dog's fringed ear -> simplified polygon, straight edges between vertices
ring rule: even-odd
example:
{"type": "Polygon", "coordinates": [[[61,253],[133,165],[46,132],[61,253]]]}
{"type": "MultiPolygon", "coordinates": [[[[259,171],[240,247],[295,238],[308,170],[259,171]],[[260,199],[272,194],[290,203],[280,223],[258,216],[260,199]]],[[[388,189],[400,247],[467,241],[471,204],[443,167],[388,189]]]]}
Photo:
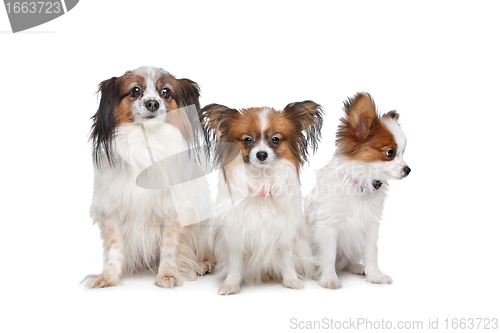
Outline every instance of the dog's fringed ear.
{"type": "Polygon", "coordinates": [[[323,122],[323,110],[321,106],[313,101],[307,100],[307,101],[291,103],[286,106],[282,111],[285,118],[289,119],[294,126],[294,130],[298,143],[302,162],[306,162],[308,158],[308,147],[311,147],[313,154],[317,149],[321,136],[321,130],[323,122]]]}
{"type": "Polygon", "coordinates": [[[226,142],[228,134],[230,129],[230,125],[233,120],[240,115],[239,111],[227,107],[223,105],[215,104],[211,104],[202,108],[201,112],[203,115],[203,120],[202,124],[207,140],[211,141],[214,140],[218,142],[226,142]]]}
{"type": "Polygon", "coordinates": [[[179,95],[176,101],[182,103],[178,106],[185,106],[194,105],[198,111],[200,108],[199,101],[200,93],[200,89],[199,85],[195,82],[191,80],[187,79],[177,79],[179,89],[178,93],[179,95]]]}
{"type": "Polygon", "coordinates": [[[353,132],[359,141],[366,139],[372,132],[377,123],[378,117],[377,119],[376,107],[374,101],[368,93],[358,93],[353,97],[344,102],[345,117],[342,121],[344,126],[349,127],[353,130],[353,132]]]}
{"type": "Polygon", "coordinates": [[[229,132],[234,121],[241,115],[238,110],[229,108],[223,105],[215,104],[211,104],[202,108],[203,120],[202,124],[206,141],[207,153],[213,157],[214,161],[222,166],[223,175],[227,184],[227,175],[224,166],[231,161],[235,154],[235,148],[239,153],[240,151],[234,144],[228,143],[229,132]]]}
{"type": "Polygon", "coordinates": [[[93,155],[94,161],[98,167],[102,163],[101,159],[105,157],[111,165],[113,163],[112,148],[114,132],[116,125],[116,116],[115,109],[120,100],[120,92],[118,82],[119,78],[114,77],[100,83],[98,89],[98,93],[100,93],[100,101],[98,110],[92,118],[93,124],[91,130],[91,135],[90,140],[92,140],[93,146],[93,155]]]}
{"type": "Polygon", "coordinates": [[[176,89],[174,89],[174,98],[179,108],[185,108],[183,113],[181,109],[171,115],[172,119],[171,120],[179,131],[180,130],[188,144],[189,145],[193,145],[196,149],[199,145],[199,136],[202,135],[202,129],[201,127],[202,117],[199,104],[200,90],[199,85],[194,81],[187,79],[176,79],[176,89]]]}

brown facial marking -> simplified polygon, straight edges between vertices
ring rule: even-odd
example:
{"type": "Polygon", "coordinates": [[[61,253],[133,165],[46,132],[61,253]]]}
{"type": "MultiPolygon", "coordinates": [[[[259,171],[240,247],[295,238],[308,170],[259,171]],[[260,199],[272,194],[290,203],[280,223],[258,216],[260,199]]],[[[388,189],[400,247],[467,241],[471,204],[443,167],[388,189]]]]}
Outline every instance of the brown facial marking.
{"type": "Polygon", "coordinates": [[[119,78],[120,96],[122,98],[119,103],[115,110],[115,113],[117,121],[116,126],[126,123],[131,123],[134,121],[132,113],[132,105],[137,98],[133,97],[130,92],[135,86],[140,87],[144,91],[146,87],[145,79],[141,76],[129,71],[119,78]]]}
{"type": "Polygon", "coordinates": [[[268,126],[265,130],[265,139],[267,143],[274,151],[277,156],[275,157],[285,159],[293,164],[298,172],[302,163],[300,150],[295,131],[295,128],[291,120],[284,117],[283,113],[274,110],[268,113],[268,126]],[[271,140],[275,136],[280,139],[278,144],[273,144],[271,140]]]}
{"type": "Polygon", "coordinates": [[[167,98],[162,97],[166,104],[167,106],[169,101],[173,100],[172,95],[172,91],[175,85],[176,79],[172,75],[165,73],[163,73],[158,79],[156,83],[156,89],[159,95],[161,96],[161,92],[163,88],[167,88],[171,90],[167,98]]]}
{"type": "Polygon", "coordinates": [[[213,104],[206,106],[202,110],[206,117],[203,124],[204,130],[219,142],[230,142],[236,144],[241,149],[245,162],[249,164],[249,152],[254,144],[262,139],[274,150],[278,158],[283,158],[291,162],[298,171],[300,167],[307,158],[307,147],[312,146],[314,150],[319,140],[323,111],[319,105],[311,101],[290,103],[283,111],[278,111],[268,108],[250,108],[239,111],[221,105],[213,104]],[[267,126],[263,130],[260,118],[261,112],[265,112],[267,126]],[[250,136],[254,141],[250,144],[245,144],[244,139],[250,136]],[[279,142],[275,144],[271,141],[274,136],[280,138],[279,142]]]}
{"type": "Polygon", "coordinates": [[[245,163],[249,163],[249,153],[252,148],[261,138],[261,128],[258,116],[258,114],[262,109],[256,108],[251,108],[247,109],[242,109],[241,112],[232,113],[231,117],[228,122],[222,124],[225,135],[224,141],[233,143],[239,146],[245,163]],[[251,144],[244,143],[247,136],[253,140],[251,144]]]}
{"type": "Polygon", "coordinates": [[[177,80],[172,75],[168,74],[163,74],[158,80],[156,83],[156,90],[161,97],[160,93],[163,88],[168,88],[170,89],[170,93],[167,99],[162,97],[168,112],[174,111],[178,109],[179,105],[178,104],[174,98],[174,94],[176,83],[177,80]]]}
{"type": "MultiPolygon", "coordinates": [[[[345,102],[344,108],[345,116],[341,121],[337,134],[337,138],[336,142],[340,152],[350,159],[364,162],[385,161],[392,160],[384,153],[390,149],[397,150],[397,146],[394,136],[377,114],[375,105],[369,94],[359,94],[345,102]]],[[[392,118],[392,114],[388,115],[392,118]]]]}
{"type": "Polygon", "coordinates": [[[173,76],[167,73],[165,73],[158,79],[156,87],[161,97],[161,90],[166,87],[170,89],[169,96],[166,98],[162,97],[169,113],[170,123],[181,132],[186,141],[192,142],[194,137],[193,129],[194,123],[199,121],[199,114],[191,115],[197,119],[190,119],[188,114],[181,108],[193,105],[199,110],[199,88],[196,83],[188,79],[177,79],[173,76]]]}

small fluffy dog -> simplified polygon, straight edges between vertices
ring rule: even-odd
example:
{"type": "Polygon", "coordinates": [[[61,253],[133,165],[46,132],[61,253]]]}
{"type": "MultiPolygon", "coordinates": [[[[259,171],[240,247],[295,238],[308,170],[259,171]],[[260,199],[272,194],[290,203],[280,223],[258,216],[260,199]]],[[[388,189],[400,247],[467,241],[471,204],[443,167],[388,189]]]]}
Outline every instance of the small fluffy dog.
{"type": "Polygon", "coordinates": [[[217,149],[216,156],[222,163],[217,202],[220,215],[213,220],[212,238],[218,270],[224,280],[219,292],[222,296],[239,293],[241,282],[256,283],[268,280],[282,280],[285,287],[292,288],[301,288],[303,284],[300,277],[305,278],[311,275],[314,268],[312,253],[309,245],[307,228],[301,207],[302,203],[299,178],[299,169],[307,159],[309,146],[314,152],[320,138],[323,111],[319,105],[311,101],[290,103],[281,112],[270,108],[251,108],[238,110],[215,104],[209,105],[202,110],[206,116],[204,130],[219,144],[230,143],[240,155],[228,161],[232,148],[224,147],[217,149]]]}
{"type": "MultiPolygon", "coordinates": [[[[150,67],[142,67],[119,76],[102,82],[99,87],[101,97],[98,111],[93,117],[92,133],[94,165],[94,193],[90,213],[93,220],[100,227],[104,249],[104,267],[101,274],[86,276],[87,287],[96,288],[115,286],[119,284],[121,275],[139,269],[157,270],[156,286],[173,287],[181,284],[184,279],[193,279],[211,268],[211,264],[203,262],[206,247],[200,239],[199,224],[194,224],[203,220],[202,209],[211,206],[208,184],[204,178],[183,184],[180,188],[165,188],[149,189],[138,186],[137,176],[155,162],[189,149],[195,143],[194,122],[193,115],[187,112],[187,108],[194,108],[196,117],[199,110],[199,86],[189,79],[178,79],[163,69],[150,67]]],[[[184,168],[175,164],[162,171],[162,178],[171,179],[186,172],[184,168]]]]}
{"type": "Polygon", "coordinates": [[[360,93],[345,102],[345,115],[337,132],[337,151],[327,166],[318,172],[316,185],[306,199],[305,206],[306,217],[313,237],[313,250],[318,266],[319,283],[322,287],[336,289],[342,286],[335,271],[345,270],[355,274],[365,274],[369,283],[392,283],[391,277],[382,274],[378,267],[377,259],[378,255],[377,244],[379,227],[388,187],[387,180],[405,178],[411,170],[402,158],[406,147],[406,139],[398,123],[399,114],[394,111],[388,112],[381,117],[377,115],[375,104],[369,94],[360,93]],[[364,266],[360,264],[362,259],[364,266]]]}

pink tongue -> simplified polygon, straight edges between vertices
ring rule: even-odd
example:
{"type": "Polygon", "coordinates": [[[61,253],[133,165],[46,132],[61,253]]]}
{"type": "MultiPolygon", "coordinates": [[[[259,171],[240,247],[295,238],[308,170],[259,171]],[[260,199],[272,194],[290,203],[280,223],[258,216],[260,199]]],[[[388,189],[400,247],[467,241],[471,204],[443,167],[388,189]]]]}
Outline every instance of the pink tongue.
{"type": "Polygon", "coordinates": [[[266,194],[265,187],[264,185],[262,188],[258,193],[258,195],[263,196],[267,195],[266,194]]]}

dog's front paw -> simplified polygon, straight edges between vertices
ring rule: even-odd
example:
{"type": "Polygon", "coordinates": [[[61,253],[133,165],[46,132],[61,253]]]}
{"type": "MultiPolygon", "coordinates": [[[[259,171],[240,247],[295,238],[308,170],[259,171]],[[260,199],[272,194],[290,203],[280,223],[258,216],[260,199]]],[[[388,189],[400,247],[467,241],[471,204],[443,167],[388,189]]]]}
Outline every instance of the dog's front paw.
{"type": "Polygon", "coordinates": [[[82,283],[85,283],[86,287],[89,288],[104,288],[116,286],[120,284],[119,280],[117,278],[113,278],[107,275],[100,274],[96,274],[94,275],[90,275],[86,276],[82,283]]]}
{"type": "Polygon", "coordinates": [[[368,276],[366,280],[367,282],[375,284],[392,284],[393,282],[393,280],[388,276],[384,275],[381,275],[377,276],[368,276]]]}
{"type": "Polygon", "coordinates": [[[240,289],[241,288],[237,285],[228,285],[224,284],[226,285],[222,285],[219,290],[219,295],[231,295],[239,293],[240,289]]]}
{"type": "Polygon", "coordinates": [[[200,268],[200,274],[198,275],[203,275],[208,273],[212,273],[214,271],[216,263],[212,261],[208,261],[204,262],[200,262],[198,263],[200,268]]]}
{"type": "Polygon", "coordinates": [[[157,276],[155,283],[158,286],[164,288],[173,288],[173,287],[182,285],[182,283],[180,279],[176,274],[168,273],[159,273],[157,276]]]}
{"type": "Polygon", "coordinates": [[[329,289],[338,289],[342,287],[342,286],[338,278],[339,277],[328,277],[322,276],[320,279],[319,283],[321,287],[329,289]]]}
{"type": "Polygon", "coordinates": [[[283,283],[285,287],[293,289],[302,289],[303,287],[303,283],[300,279],[296,278],[295,278],[284,279],[283,283]]]}

